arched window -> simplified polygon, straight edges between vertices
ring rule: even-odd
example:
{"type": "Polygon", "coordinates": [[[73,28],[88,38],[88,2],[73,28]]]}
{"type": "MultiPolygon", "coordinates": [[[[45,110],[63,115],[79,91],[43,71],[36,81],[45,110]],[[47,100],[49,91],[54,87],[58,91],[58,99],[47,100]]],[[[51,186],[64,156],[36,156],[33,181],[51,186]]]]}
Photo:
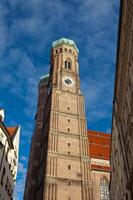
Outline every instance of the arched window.
{"type": "Polygon", "coordinates": [[[101,200],[109,200],[109,182],[108,181],[105,177],[101,179],[100,182],[100,190],[101,200]]]}
{"type": "Polygon", "coordinates": [[[65,63],[65,68],[67,69],[71,69],[71,61],[70,60],[66,60],[65,63]]]}

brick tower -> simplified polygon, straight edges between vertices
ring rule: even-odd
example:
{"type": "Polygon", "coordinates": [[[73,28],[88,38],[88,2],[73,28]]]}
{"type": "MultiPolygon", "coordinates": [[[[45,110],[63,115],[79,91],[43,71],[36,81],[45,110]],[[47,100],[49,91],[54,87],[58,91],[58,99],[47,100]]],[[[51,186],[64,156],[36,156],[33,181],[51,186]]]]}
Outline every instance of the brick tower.
{"type": "Polygon", "coordinates": [[[37,110],[35,130],[33,135],[26,182],[24,199],[27,200],[31,199],[34,200],[92,200],[91,195],[90,165],[90,159],[88,155],[88,144],[85,113],[84,98],[80,90],[78,56],[78,50],[74,42],[74,41],[64,38],[55,41],[52,45],[51,58],[51,67],[49,77],[47,76],[42,77],[39,84],[38,108],[37,110]]]}

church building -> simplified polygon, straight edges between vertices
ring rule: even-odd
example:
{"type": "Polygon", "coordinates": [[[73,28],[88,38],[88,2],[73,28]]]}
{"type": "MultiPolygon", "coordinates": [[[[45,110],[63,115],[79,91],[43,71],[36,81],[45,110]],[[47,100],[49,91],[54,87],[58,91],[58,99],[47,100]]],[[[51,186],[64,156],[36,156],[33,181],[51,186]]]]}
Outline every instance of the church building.
{"type": "Polygon", "coordinates": [[[110,175],[110,148],[111,138],[111,134],[104,133],[90,130],[88,130],[88,136],[89,146],[88,146],[90,154],[91,164],[91,172],[92,188],[92,192],[93,200],[109,200],[109,193],[110,175]]]}
{"type": "Polygon", "coordinates": [[[32,199],[33,200],[93,200],[93,192],[91,176],[91,162],[92,158],[90,157],[89,148],[85,111],[85,106],[84,97],[80,89],[80,83],[78,57],[79,51],[74,41],[64,38],[62,38],[53,42],[51,51],[50,68],[49,74],[42,76],[39,83],[38,90],[38,102],[35,127],[33,135],[28,166],[27,174],[24,197],[24,200],[32,199]]]}

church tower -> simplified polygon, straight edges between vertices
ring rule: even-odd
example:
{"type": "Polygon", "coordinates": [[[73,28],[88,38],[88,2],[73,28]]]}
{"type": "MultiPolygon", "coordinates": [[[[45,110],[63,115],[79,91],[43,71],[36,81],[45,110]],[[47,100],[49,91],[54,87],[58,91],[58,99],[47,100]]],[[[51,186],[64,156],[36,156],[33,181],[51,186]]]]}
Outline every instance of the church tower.
{"type": "Polygon", "coordinates": [[[64,38],[55,41],[52,45],[51,56],[51,65],[49,77],[47,76],[42,77],[39,86],[39,93],[38,108],[36,118],[36,124],[35,131],[33,135],[30,156],[24,198],[26,200],[32,199],[33,200],[92,200],[91,195],[90,165],[90,160],[88,150],[88,142],[87,133],[85,112],[84,97],[80,90],[78,55],[79,51],[74,42],[74,41],[64,38]],[[39,150],[37,152],[37,145],[39,150]]]}

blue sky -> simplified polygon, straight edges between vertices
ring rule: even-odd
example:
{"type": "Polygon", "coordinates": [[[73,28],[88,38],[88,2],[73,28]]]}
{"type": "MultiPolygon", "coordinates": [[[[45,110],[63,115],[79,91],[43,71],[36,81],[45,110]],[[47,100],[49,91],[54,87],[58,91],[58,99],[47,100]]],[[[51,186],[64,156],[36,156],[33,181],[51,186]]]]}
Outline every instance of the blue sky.
{"type": "Polygon", "coordinates": [[[81,84],[81,88],[85,96],[88,127],[90,129],[107,132],[110,132],[111,127],[112,103],[114,82],[115,60],[117,36],[119,1],[117,0],[32,0],[2,0],[0,4],[0,78],[1,82],[0,87],[0,107],[4,107],[6,116],[5,123],[8,125],[12,125],[21,124],[21,130],[19,164],[19,168],[17,181],[17,185],[15,191],[15,200],[21,200],[23,196],[24,184],[25,177],[31,138],[34,126],[34,116],[36,111],[37,99],[37,87],[40,77],[49,71],[49,59],[51,44],[54,40],[64,37],[74,40],[80,51],[79,58],[81,84]]]}

